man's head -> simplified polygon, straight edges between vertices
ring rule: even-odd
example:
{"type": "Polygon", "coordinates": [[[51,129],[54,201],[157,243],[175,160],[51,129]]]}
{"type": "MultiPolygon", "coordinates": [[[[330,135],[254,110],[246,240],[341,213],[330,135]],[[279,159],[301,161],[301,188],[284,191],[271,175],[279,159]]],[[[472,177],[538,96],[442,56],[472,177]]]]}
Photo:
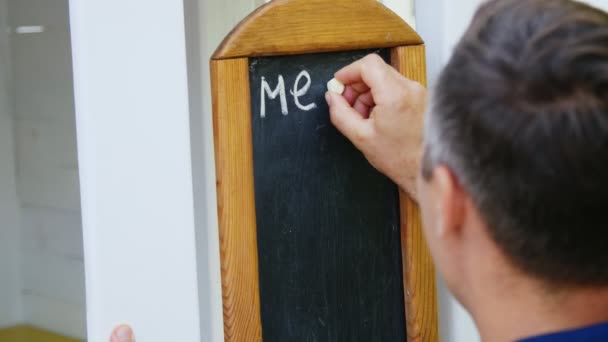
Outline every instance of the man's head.
{"type": "Polygon", "coordinates": [[[496,0],[482,6],[440,77],[426,125],[426,144],[420,195],[427,228],[427,238],[439,268],[450,286],[462,300],[464,295],[462,276],[476,276],[466,263],[464,247],[472,247],[484,234],[514,269],[549,286],[564,287],[608,286],[608,14],[584,5],[567,0],[496,0]]]}

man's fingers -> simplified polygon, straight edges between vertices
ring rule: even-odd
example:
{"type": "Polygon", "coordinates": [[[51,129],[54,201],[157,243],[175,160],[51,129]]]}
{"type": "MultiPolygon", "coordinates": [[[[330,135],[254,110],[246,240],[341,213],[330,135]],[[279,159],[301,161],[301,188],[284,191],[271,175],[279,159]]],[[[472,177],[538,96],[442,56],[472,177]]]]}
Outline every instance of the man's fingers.
{"type": "Polygon", "coordinates": [[[370,89],[363,83],[356,83],[354,84],[346,85],[344,93],[342,95],[348,102],[349,104],[353,105],[357,98],[362,94],[370,93],[370,97],[371,96],[370,89]]]}
{"type": "Polygon", "coordinates": [[[356,92],[360,93],[364,93],[369,91],[370,89],[368,85],[362,82],[357,82],[359,83],[352,83],[348,85],[348,86],[353,88],[356,92]]]}
{"type": "Polygon", "coordinates": [[[351,106],[354,105],[355,102],[360,94],[351,87],[346,85],[344,93],[342,95],[351,106]]]}
{"type": "Polygon", "coordinates": [[[363,93],[358,96],[356,101],[366,105],[367,107],[371,107],[370,108],[375,106],[375,102],[373,97],[371,91],[367,91],[369,92],[363,93]]]}
{"type": "Polygon", "coordinates": [[[353,106],[353,108],[356,111],[365,119],[369,118],[371,109],[371,107],[367,105],[358,99],[353,106]]]}
{"type": "Polygon", "coordinates": [[[117,327],[116,327],[112,333],[110,340],[110,342],[135,342],[135,340],[134,335],[132,330],[129,326],[125,325],[121,325],[117,327]]]}
{"type": "MultiPolygon", "coordinates": [[[[378,54],[371,54],[345,67],[337,72],[335,76],[338,80],[347,85],[363,83],[368,88],[374,89],[382,86],[387,79],[387,75],[390,71],[391,67],[385,63],[383,59],[378,54]]],[[[367,90],[362,88],[361,92],[365,92],[367,90]]]]}
{"type": "Polygon", "coordinates": [[[372,131],[372,127],[366,119],[359,113],[340,95],[329,92],[326,95],[330,110],[330,117],[332,122],[336,128],[352,142],[357,146],[360,146],[367,138],[371,136],[372,131]]]}
{"type": "Polygon", "coordinates": [[[371,108],[375,106],[374,100],[372,95],[370,91],[363,93],[358,93],[353,88],[347,87],[343,95],[343,97],[348,103],[351,106],[365,118],[369,117],[369,113],[371,108]]]}

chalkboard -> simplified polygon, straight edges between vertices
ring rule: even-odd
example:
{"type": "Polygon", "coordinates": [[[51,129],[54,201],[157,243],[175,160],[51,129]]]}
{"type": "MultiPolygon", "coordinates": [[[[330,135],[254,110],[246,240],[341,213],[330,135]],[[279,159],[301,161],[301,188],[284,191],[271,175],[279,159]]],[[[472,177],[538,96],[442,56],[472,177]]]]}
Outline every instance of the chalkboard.
{"type": "Polygon", "coordinates": [[[251,94],[255,202],[256,210],[262,331],[263,341],[406,341],[398,189],[392,182],[372,168],[361,153],[332,126],[324,96],[327,83],[340,68],[372,52],[378,53],[388,62],[389,50],[375,50],[254,58],[249,58],[249,75],[251,94]]]}

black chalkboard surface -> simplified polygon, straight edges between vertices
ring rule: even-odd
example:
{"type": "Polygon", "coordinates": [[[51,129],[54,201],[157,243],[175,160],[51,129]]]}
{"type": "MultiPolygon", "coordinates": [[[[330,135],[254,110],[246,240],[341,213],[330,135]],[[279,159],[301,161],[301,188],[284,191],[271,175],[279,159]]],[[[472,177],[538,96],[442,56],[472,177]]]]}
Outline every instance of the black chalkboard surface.
{"type": "MultiPolygon", "coordinates": [[[[370,166],[361,153],[332,126],[324,96],[327,83],[340,68],[366,55],[372,51],[356,51],[304,55],[250,58],[250,74],[255,191],[262,331],[264,341],[406,341],[401,252],[398,191],[393,183],[370,166]]],[[[382,57],[388,61],[388,50],[376,50],[382,57]]]]}

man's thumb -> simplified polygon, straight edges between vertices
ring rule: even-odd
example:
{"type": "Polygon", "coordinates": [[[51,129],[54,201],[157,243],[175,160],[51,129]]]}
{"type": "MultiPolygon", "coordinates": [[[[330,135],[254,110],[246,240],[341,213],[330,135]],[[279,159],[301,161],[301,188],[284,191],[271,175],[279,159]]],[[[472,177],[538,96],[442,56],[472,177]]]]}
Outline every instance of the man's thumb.
{"type": "Polygon", "coordinates": [[[326,96],[330,111],[330,120],[337,129],[357,146],[361,143],[361,139],[365,137],[369,133],[370,127],[366,119],[363,118],[346,100],[343,96],[327,91],[326,96]]]}
{"type": "Polygon", "coordinates": [[[125,325],[121,325],[117,327],[116,327],[112,333],[111,337],[110,342],[135,342],[135,340],[134,335],[132,330],[129,326],[125,325]]]}

